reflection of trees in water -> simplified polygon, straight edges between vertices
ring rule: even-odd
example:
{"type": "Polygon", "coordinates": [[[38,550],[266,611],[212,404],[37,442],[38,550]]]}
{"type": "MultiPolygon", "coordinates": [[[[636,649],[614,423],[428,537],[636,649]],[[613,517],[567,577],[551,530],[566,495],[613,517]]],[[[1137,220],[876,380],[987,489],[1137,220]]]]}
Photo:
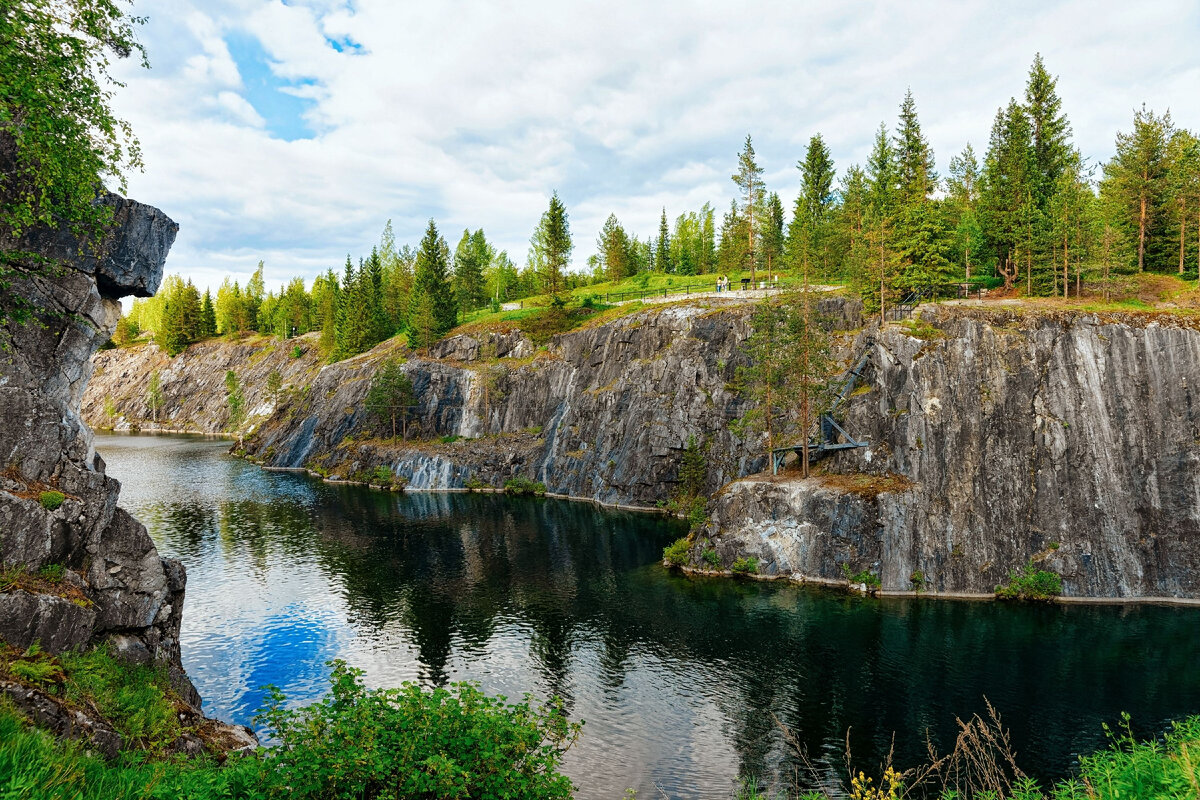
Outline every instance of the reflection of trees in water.
{"type": "Polygon", "coordinates": [[[615,692],[644,657],[684,665],[671,672],[697,681],[685,689],[719,706],[745,774],[770,774],[781,745],[773,714],[803,742],[813,760],[839,775],[847,727],[856,762],[871,769],[883,758],[896,732],[896,762],[905,766],[924,758],[924,730],[942,747],[950,745],[955,717],[981,711],[985,694],[1003,715],[1026,768],[1043,775],[1070,770],[1074,756],[1103,745],[1101,723],[1128,709],[1143,734],[1160,729],[1167,718],[1200,710],[1200,645],[1192,633],[1197,613],[1192,609],[1020,607],[940,601],[877,601],[756,583],[692,580],[646,566],[679,531],[654,517],[609,512],[584,504],[459,494],[390,495],[353,488],[317,486],[304,495],[271,502],[238,499],[214,507],[196,504],[154,506],[152,525],[170,533],[173,548],[188,560],[217,556],[266,578],[269,565],[286,558],[315,564],[343,592],[354,625],[375,635],[397,629],[416,646],[426,680],[445,683],[451,654],[480,657],[501,625],[516,624],[529,633],[529,658],[545,692],[572,698],[574,651],[583,645],[597,649],[600,686],[615,692]]]}

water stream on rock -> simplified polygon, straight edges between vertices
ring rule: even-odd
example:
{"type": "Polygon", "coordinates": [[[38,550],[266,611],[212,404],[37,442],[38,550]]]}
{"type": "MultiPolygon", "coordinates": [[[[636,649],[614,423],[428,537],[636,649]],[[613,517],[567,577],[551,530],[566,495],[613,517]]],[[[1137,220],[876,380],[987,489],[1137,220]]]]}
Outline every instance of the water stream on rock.
{"type": "Polygon", "coordinates": [[[228,442],[197,437],[98,436],[95,444],[122,487],[119,503],[145,522],[163,555],[181,559],[189,571],[182,644],[185,665],[212,715],[250,725],[267,683],[277,684],[293,701],[313,701],[324,692],[328,658],[342,658],[364,669],[370,686],[473,680],[492,693],[564,697],[572,717],[586,720],[582,739],[565,762],[582,798],[620,798],[626,786],[647,797],[723,797],[739,775],[789,776],[797,765],[783,745],[776,719],[794,732],[819,770],[842,775],[847,732],[856,764],[875,773],[895,734],[896,763],[907,767],[923,760],[926,733],[942,748],[954,741],[955,719],[983,710],[986,697],[1003,715],[1025,770],[1044,780],[1069,775],[1077,755],[1105,745],[1103,725],[1128,710],[1138,733],[1158,732],[1171,719],[1200,711],[1200,609],[1144,606],[1013,606],[994,603],[860,598],[781,584],[691,579],[669,573],[658,564],[663,546],[685,531],[658,516],[605,510],[586,503],[461,494],[389,494],[322,483],[301,474],[268,472],[226,454],[228,442]]]}

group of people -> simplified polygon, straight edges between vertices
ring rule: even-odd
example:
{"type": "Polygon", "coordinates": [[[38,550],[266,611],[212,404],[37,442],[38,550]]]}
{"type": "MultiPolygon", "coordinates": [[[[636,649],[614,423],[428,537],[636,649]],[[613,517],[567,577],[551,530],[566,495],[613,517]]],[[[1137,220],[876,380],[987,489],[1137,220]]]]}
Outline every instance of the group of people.
{"type": "MultiPolygon", "coordinates": [[[[716,292],[726,292],[730,291],[730,279],[725,275],[717,276],[716,287],[716,292]]],[[[770,284],[770,288],[777,288],[779,283],[779,277],[777,273],[771,276],[770,284]]],[[[759,288],[767,288],[768,285],[764,275],[764,280],[760,283],[759,288]]],[[[743,289],[750,283],[750,279],[742,279],[743,289]]]]}

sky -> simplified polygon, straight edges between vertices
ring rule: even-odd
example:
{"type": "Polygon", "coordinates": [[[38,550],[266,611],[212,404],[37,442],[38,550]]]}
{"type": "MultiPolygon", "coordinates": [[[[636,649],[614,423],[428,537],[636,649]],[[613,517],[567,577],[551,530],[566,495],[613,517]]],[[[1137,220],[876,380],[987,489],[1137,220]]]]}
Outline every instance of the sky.
{"type": "Polygon", "coordinates": [[[609,213],[642,238],[656,232],[663,207],[671,219],[711,201],[720,215],[737,193],[730,177],[746,136],[751,135],[766,182],[790,210],[801,181],[796,167],[813,133],[822,133],[839,171],[865,161],[880,122],[893,129],[904,93],[910,89],[941,173],[968,141],[982,157],[996,108],[1021,95],[1034,54],[1040,52],[1057,83],[1079,149],[1096,164],[1111,157],[1115,134],[1130,127],[1135,108],[1170,110],[1176,125],[1200,131],[1200,4],[1194,0],[1056,0],[855,2],[564,2],[355,0],[134,0],[151,69],[120,61],[114,73],[126,83],[112,102],[141,140],[145,168],[128,176],[128,195],[163,209],[181,228],[165,269],[215,290],[227,275],[243,283],[263,259],[268,289],[298,275],[306,279],[368,253],[390,218],[399,242],[416,245],[431,217],[453,248],[465,228],[483,228],[490,241],[523,265],[530,236],[555,190],[569,209],[576,268],[582,268],[609,213]]]}

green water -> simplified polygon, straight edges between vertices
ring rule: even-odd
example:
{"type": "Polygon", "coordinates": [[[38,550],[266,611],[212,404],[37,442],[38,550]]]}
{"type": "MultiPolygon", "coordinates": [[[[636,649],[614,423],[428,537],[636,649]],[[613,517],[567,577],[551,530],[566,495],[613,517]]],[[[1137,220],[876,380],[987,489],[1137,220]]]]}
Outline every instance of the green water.
{"type": "Polygon", "coordinates": [[[1001,713],[1025,770],[1045,780],[1069,774],[1078,754],[1104,746],[1102,725],[1129,711],[1139,732],[1158,732],[1169,719],[1200,711],[1200,608],[1029,606],[944,601],[874,600],[775,584],[687,579],[658,566],[662,547],[682,533],[678,525],[654,516],[607,511],[582,503],[455,494],[390,495],[349,487],[333,487],[297,474],[267,472],[224,454],[228,443],[187,437],[100,436],[96,445],[123,486],[120,503],[145,521],[163,553],[183,560],[189,575],[183,634],[184,661],[211,714],[249,724],[269,682],[303,702],[323,693],[327,659],[339,657],[365,669],[370,686],[474,680],[490,692],[563,696],[573,717],[585,720],[584,736],[565,764],[584,798],[620,798],[626,786],[650,797],[723,797],[739,775],[791,776],[798,767],[780,732],[780,722],[804,745],[817,772],[834,781],[843,775],[847,730],[855,763],[875,770],[894,738],[897,764],[912,765],[924,758],[926,735],[943,748],[953,741],[956,719],[983,710],[986,697],[1001,713]]]}

